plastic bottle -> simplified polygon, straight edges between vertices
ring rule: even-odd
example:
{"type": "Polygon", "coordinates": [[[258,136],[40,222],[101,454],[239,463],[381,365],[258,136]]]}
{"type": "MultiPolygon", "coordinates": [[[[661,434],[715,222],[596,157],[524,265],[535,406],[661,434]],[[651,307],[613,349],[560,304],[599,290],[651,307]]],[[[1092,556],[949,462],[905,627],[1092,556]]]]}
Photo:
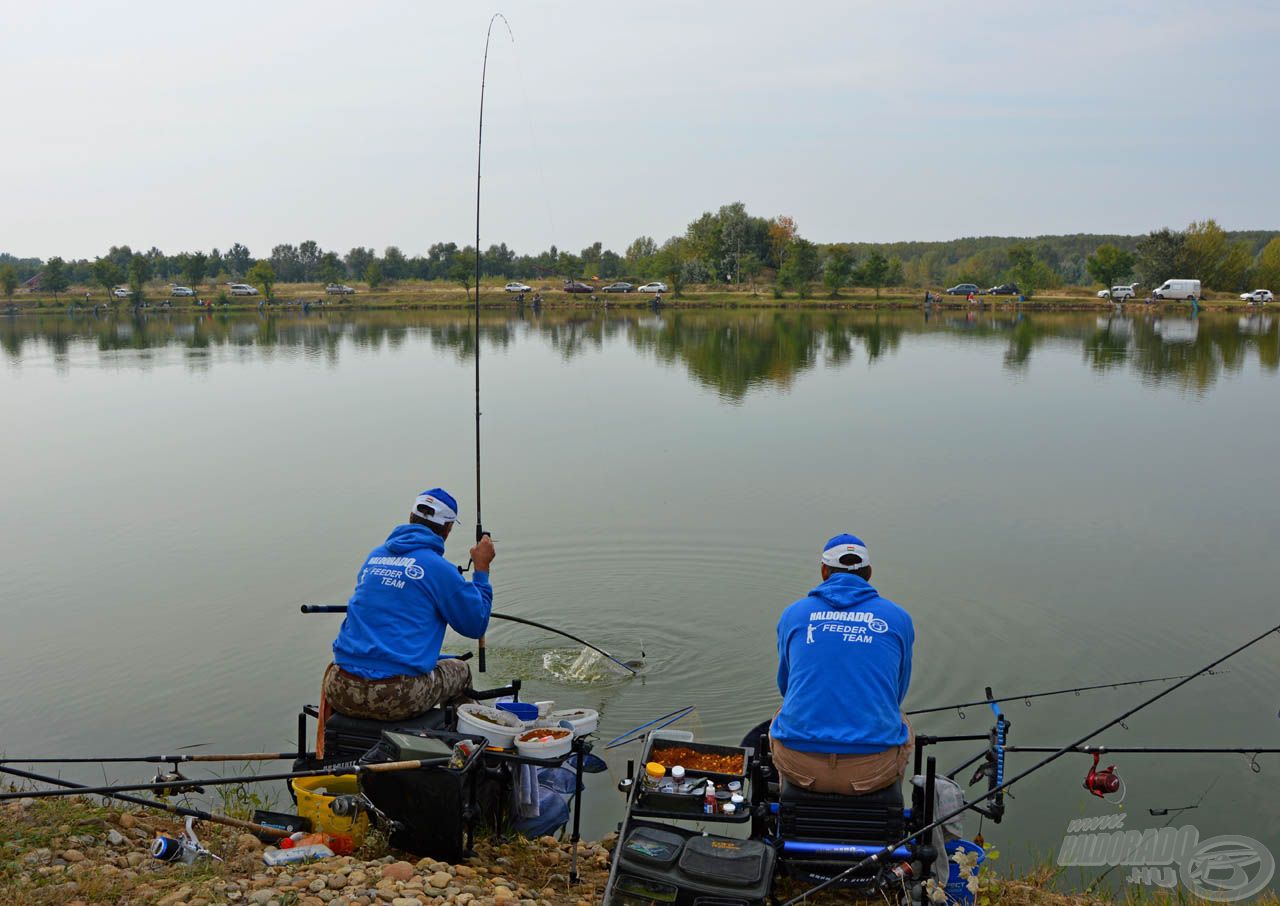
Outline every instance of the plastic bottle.
{"type": "Polygon", "coordinates": [[[740,809],[744,801],[744,797],[739,793],[733,793],[730,798],[731,804],[740,809]]]}
{"type": "Polygon", "coordinates": [[[659,790],[661,782],[664,778],[666,774],[666,769],[662,764],[655,762],[648,762],[645,766],[644,784],[647,791],[655,792],[659,790]]]}
{"type": "Polygon", "coordinates": [[[704,813],[709,814],[715,814],[716,810],[716,791],[714,782],[709,781],[706,786],[704,797],[704,813]]]}
{"type": "Polygon", "coordinates": [[[335,855],[348,855],[353,852],[355,848],[353,840],[348,834],[332,834],[321,832],[313,833],[296,833],[280,841],[279,848],[285,850],[317,845],[328,847],[335,855]]]}
{"type": "Polygon", "coordinates": [[[263,855],[263,860],[267,865],[274,866],[317,859],[334,857],[334,852],[326,845],[307,845],[305,846],[296,846],[290,849],[266,850],[263,855]]]}

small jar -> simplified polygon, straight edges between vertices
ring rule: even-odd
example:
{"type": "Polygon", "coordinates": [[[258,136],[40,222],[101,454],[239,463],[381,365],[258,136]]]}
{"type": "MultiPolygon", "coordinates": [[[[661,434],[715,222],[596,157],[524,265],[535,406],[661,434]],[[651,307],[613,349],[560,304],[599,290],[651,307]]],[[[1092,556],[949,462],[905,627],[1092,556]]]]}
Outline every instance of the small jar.
{"type": "Polygon", "coordinates": [[[722,808],[722,813],[727,816],[732,816],[736,814],[737,810],[737,806],[731,801],[725,803],[722,808]]]}
{"type": "Polygon", "coordinates": [[[730,798],[731,804],[736,807],[741,807],[744,801],[744,797],[739,793],[733,793],[730,798]]]}
{"type": "Polygon", "coordinates": [[[655,762],[649,762],[645,766],[644,784],[645,788],[651,791],[657,791],[666,775],[666,769],[662,764],[655,762]]]}

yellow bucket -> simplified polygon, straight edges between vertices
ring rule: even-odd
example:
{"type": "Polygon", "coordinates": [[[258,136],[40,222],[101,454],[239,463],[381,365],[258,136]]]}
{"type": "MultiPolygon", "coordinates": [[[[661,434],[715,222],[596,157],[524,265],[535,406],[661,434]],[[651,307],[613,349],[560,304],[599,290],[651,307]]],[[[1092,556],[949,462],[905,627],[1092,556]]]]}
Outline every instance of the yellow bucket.
{"type": "Polygon", "coordinates": [[[312,831],[350,835],[356,848],[361,845],[369,826],[367,813],[359,812],[354,818],[335,815],[330,807],[337,796],[358,794],[359,790],[356,775],[321,775],[294,779],[291,783],[297,799],[297,809],[299,816],[310,819],[312,831]]]}

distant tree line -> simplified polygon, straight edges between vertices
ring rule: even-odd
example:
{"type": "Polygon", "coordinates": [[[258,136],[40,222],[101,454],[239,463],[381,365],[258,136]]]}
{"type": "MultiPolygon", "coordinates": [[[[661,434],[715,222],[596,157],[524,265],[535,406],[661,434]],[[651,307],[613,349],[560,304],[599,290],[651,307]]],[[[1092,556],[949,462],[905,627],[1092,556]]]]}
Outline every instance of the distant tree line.
{"type": "MultiPolygon", "coordinates": [[[[1141,236],[1086,234],[1033,237],[972,237],[940,242],[857,243],[817,244],[801,236],[793,219],[784,215],[768,218],[752,215],[737,201],[695,218],[682,234],[660,243],[650,236],[637,237],[621,254],[597,242],[575,253],[553,245],[538,254],[518,254],[504,243],[488,246],[479,260],[483,278],[526,279],[665,280],[677,295],[687,285],[771,287],[775,295],[810,296],[819,285],[832,298],[849,286],[937,288],[965,282],[985,286],[1012,280],[1028,295],[1068,285],[1138,281],[1148,289],[1172,277],[1199,278],[1207,290],[1238,291],[1259,286],[1280,289],[1280,231],[1225,231],[1212,219],[1190,224],[1185,230],[1160,229],[1141,236]]],[[[475,248],[439,241],[417,256],[392,245],[381,251],[357,246],[342,254],[309,241],[277,245],[259,259],[244,245],[167,255],[154,246],[145,252],[115,245],[97,259],[21,258],[0,252],[0,286],[10,297],[14,289],[39,273],[42,289],[58,294],[73,284],[110,288],[127,283],[139,299],[146,281],[182,282],[193,287],[242,280],[256,283],[269,297],[275,284],[365,282],[372,288],[405,280],[453,281],[470,293],[475,271],[475,248]]]]}

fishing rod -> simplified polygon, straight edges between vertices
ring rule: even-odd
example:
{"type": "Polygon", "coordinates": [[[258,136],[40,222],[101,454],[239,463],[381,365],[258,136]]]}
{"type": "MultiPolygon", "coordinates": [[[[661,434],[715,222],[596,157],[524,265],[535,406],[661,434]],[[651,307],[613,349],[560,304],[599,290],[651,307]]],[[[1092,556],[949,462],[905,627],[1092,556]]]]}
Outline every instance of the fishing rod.
{"type": "MultiPolygon", "coordinates": [[[[1260,754],[1280,754],[1280,748],[1256,747],[1121,747],[1076,745],[1068,747],[1066,751],[1088,754],[1243,754],[1249,755],[1260,754]]],[[[1005,747],[1006,751],[1013,752],[1046,753],[1060,751],[1057,747],[1012,745],[1005,747]]]]}
{"type": "MultiPolygon", "coordinates": [[[[487,80],[487,62],[493,25],[498,19],[502,20],[514,43],[509,24],[501,13],[494,13],[491,17],[487,30],[482,66],[477,147],[476,207],[475,226],[475,347],[474,351],[475,381],[475,448],[476,518],[476,541],[477,545],[488,533],[483,530],[481,499],[481,449],[480,366],[481,349],[480,318],[481,266],[480,223],[481,201],[481,176],[485,87],[487,80]]],[[[478,641],[478,671],[483,674],[486,670],[486,638],[482,635],[478,641]]]]}
{"type": "MultiPolygon", "coordinates": [[[[285,780],[340,774],[388,773],[440,766],[449,762],[450,756],[426,759],[370,764],[332,765],[317,769],[271,774],[203,779],[187,779],[188,784],[198,784],[202,786],[215,786],[285,780]]],[[[77,795],[100,795],[113,796],[118,792],[148,791],[165,792],[186,784],[165,781],[136,784],[110,785],[95,787],[78,785],[73,789],[22,791],[0,794],[0,801],[25,798],[53,798],[77,795]]]]}
{"type": "Polygon", "coordinates": [[[316,757],[314,752],[288,752],[284,753],[214,754],[157,755],[139,756],[81,757],[61,758],[49,757],[27,758],[16,758],[12,757],[0,758],[0,764],[18,763],[22,764],[121,763],[172,763],[289,760],[316,757]]]}
{"type": "MultiPolygon", "coordinates": [[[[582,645],[600,654],[610,661],[633,675],[637,675],[639,671],[627,663],[620,660],[602,648],[563,630],[529,619],[491,611],[490,618],[526,625],[556,634],[582,645]]],[[[305,614],[324,613],[346,613],[348,605],[319,605],[309,604],[300,606],[300,612],[305,614]]]]}
{"type": "MultiPolygon", "coordinates": [[[[248,821],[193,808],[117,793],[103,794],[117,800],[158,810],[185,817],[194,818],[243,830],[256,834],[279,839],[289,835],[290,831],[265,826],[248,821]]],[[[81,784],[5,766],[0,766],[0,772],[22,778],[68,788],[78,795],[88,788],[81,784]]]]}
{"type": "MultiPolygon", "coordinates": [[[[1104,683],[1047,691],[1005,696],[993,699],[987,698],[948,705],[911,710],[904,712],[909,716],[941,712],[985,705],[995,702],[1005,702],[1023,700],[1030,706],[1030,701],[1034,699],[1069,694],[1079,694],[1083,692],[1134,686],[1158,682],[1169,682],[1185,679],[1189,675],[1176,675],[1110,683],[1104,683]]],[[[1219,675],[1228,671],[1209,671],[1204,675],[1219,675]]]]}
{"type": "Polygon", "coordinates": [[[924,839],[927,834],[980,803],[992,798],[1098,735],[1173,692],[1222,663],[1249,648],[1273,633],[1280,633],[1280,624],[1270,628],[1193,673],[1186,675],[1173,685],[1162,690],[1074,741],[1055,750],[1032,766],[1010,778],[992,786],[973,800],[942,816],[905,837],[858,861],[845,870],[829,877],[795,897],[785,902],[782,906],[795,906],[809,897],[869,866],[877,866],[889,859],[896,848],[907,845],[914,839],[924,839]]]}

